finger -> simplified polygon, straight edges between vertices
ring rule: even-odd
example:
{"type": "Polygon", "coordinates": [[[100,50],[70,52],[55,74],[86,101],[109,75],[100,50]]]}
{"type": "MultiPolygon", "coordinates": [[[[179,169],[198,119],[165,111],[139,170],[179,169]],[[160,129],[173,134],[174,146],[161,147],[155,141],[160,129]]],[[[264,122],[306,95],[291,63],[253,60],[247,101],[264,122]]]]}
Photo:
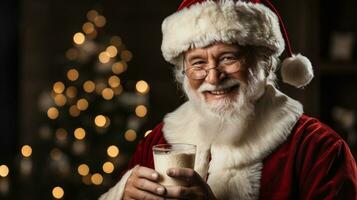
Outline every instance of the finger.
{"type": "Polygon", "coordinates": [[[132,191],[134,192],[131,192],[129,196],[130,196],[131,199],[135,199],[140,200],[138,199],[153,200],[164,200],[164,197],[153,194],[149,192],[137,189],[135,190],[132,191]]]}
{"type": "Polygon", "coordinates": [[[148,191],[155,194],[162,195],[166,192],[165,188],[159,184],[156,183],[144,178],[139,178],[141,179],[136,179],[138,180],[134,182],[134,186],[139,189],[141,190],[148,191]]]}
{"type": "Polygon", "coordinates": [[[197,184],[201,179],[202,178],[198,175],[199,174],[192,169],[188,168],[171,168],[167,170],[167,175],[172,177],[175,178],[179,178],[188,181],[190,183],[196,182],[197,184]]]}
{"type": "Polygon", "coordinates": [[[166,186],[166,190],[165,197],[172,198],[183,198],[188,197],[191,193],[190,188],[189,188],[182,186],[166,186]]]}
{"type": "Polygon", "coordinates": [[[135,168],[133,172],[135,175],[141,178],[145,178],[153,181],[157,181],[159,180],[159,176],[158,172],[157,172],[154,170],[153,169],[141,166],[139,166],[135,168]]]}

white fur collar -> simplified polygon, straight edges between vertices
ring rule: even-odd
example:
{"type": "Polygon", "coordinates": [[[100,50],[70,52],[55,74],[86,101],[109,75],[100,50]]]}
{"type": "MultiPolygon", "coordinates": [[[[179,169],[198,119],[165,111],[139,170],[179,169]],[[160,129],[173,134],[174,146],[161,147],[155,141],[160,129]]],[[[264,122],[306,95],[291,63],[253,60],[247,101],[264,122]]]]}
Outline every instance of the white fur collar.
{"type": "Polygon", "coordinates": [[[262,160],[286,140],[295,124],[303,112],[302,105],[298,102],[290,98],[276,89],[272,85],[267,85],[264,95],[256,102],[254,113],[254,117],[250,120],[240,129],[234,129],[240,132],[236,135],[242,135],[230,144],[224,144],[219,142],[219,134],[224,134],[215,124],[206,124],[202,126],[207,116],[203,116],[194,107],[190,100],[165,117],[163,130],[164,136],[168,143],[189,143],[198,145],[195,169],[204,179],[210,173],[208,182],[216,196],[220,199],[235,199],[240,196],[243,199],[256,199],[259,191],[262,160]],[[213,131],[217,133],[218,138],[209,137],[208,131],[213,131]],[[227,196],[227,192],[232,194],[232,196],[227,196]],[[209,162],[209,157],[211,153],[211,161],[209,162]],[[229,180],[231,184],[225,185],[229,180]]]}

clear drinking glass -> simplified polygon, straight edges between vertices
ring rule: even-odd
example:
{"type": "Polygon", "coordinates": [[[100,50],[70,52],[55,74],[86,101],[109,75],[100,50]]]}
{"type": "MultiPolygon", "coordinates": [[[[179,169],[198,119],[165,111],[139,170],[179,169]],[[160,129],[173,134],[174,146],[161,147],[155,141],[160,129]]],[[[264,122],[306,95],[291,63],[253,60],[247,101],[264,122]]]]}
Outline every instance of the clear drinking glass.
{"type": "Polygon", "coordinates": [[[159,183],[165,186],[169,186],[180,185],[184,186],[188,184],[183,180],[173,178],[167,175],[167,169],[175,167],[176,168],[189,168],[194,169],[195,161],[196,149],[196,145],[180,143],[173,143],[171,144],[161,144],[153,146],[153,154],[155,169],[160,175],[160,179],[159,183]]]}

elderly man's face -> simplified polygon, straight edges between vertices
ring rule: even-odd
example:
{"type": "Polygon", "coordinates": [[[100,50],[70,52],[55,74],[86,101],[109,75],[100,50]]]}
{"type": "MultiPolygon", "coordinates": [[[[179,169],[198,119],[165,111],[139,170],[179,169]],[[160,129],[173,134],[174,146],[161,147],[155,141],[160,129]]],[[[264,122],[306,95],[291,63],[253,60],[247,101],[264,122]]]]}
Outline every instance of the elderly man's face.
{"type": "MultiPolygon", "coordinates": [[[[204,99],[205,103],[212,104],[223,102],[231,102],[236,100],[239,94],[239,87],[241,87],[242,83],[247,84],[248,71],[248,67],[245,61],[245,56],[243,55],[243,51],[239,46],[232,44],[218,43],[205,48],[195,48],[186,52],[185,57],[185,71],[188,77],[189,84],[194,93],[204,99]],[[207,76],[201,79],[192,79],[193,73],[198,74],[194,70],[197,68],[201,68],[206,69],[207,76]]],[[[198,73],[201,77],[203,75],[198,73]]]]}

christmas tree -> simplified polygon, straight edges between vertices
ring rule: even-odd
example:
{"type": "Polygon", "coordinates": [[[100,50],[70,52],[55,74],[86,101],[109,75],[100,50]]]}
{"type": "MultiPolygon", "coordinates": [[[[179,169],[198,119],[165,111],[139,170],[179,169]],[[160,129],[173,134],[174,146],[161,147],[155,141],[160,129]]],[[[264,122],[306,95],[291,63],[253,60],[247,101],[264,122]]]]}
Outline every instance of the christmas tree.
{"type": "MultiPolygon", "coordinates": [[[[125,167],[139,133],[144,132],[141,128],[146,118],[148,110],[148,102],[149,84],[143,80],[137,81],[126,80],[122,78],[126,70],[130,70],[128,64],[134,55],[127,49],[119,36],[112,36],[105,34],[103,30],[106,24],[106,18],[94,10],[87,12],[87,19],[80,32],[75,33],[73,37],[73,45],[65,54],[68,63],[63,67],[63,75],[59,75],[50,87],[50,91],[45,91],[39,99],[44,116],[44,124],[39,130],[38,138],[31,144],[24,144],[19,155],[15,160],[14,168],[15,180],[10,182],[6,177],[8,173],[0,179],[0,193],[6,193],[12,183],[24,189],[22,193],[13,195],[20,199],[96,199],[116,182],[120,171],[125,167]]],[[[0,171],[6,172],[7,166],[1,165],[0,171]]]]}

